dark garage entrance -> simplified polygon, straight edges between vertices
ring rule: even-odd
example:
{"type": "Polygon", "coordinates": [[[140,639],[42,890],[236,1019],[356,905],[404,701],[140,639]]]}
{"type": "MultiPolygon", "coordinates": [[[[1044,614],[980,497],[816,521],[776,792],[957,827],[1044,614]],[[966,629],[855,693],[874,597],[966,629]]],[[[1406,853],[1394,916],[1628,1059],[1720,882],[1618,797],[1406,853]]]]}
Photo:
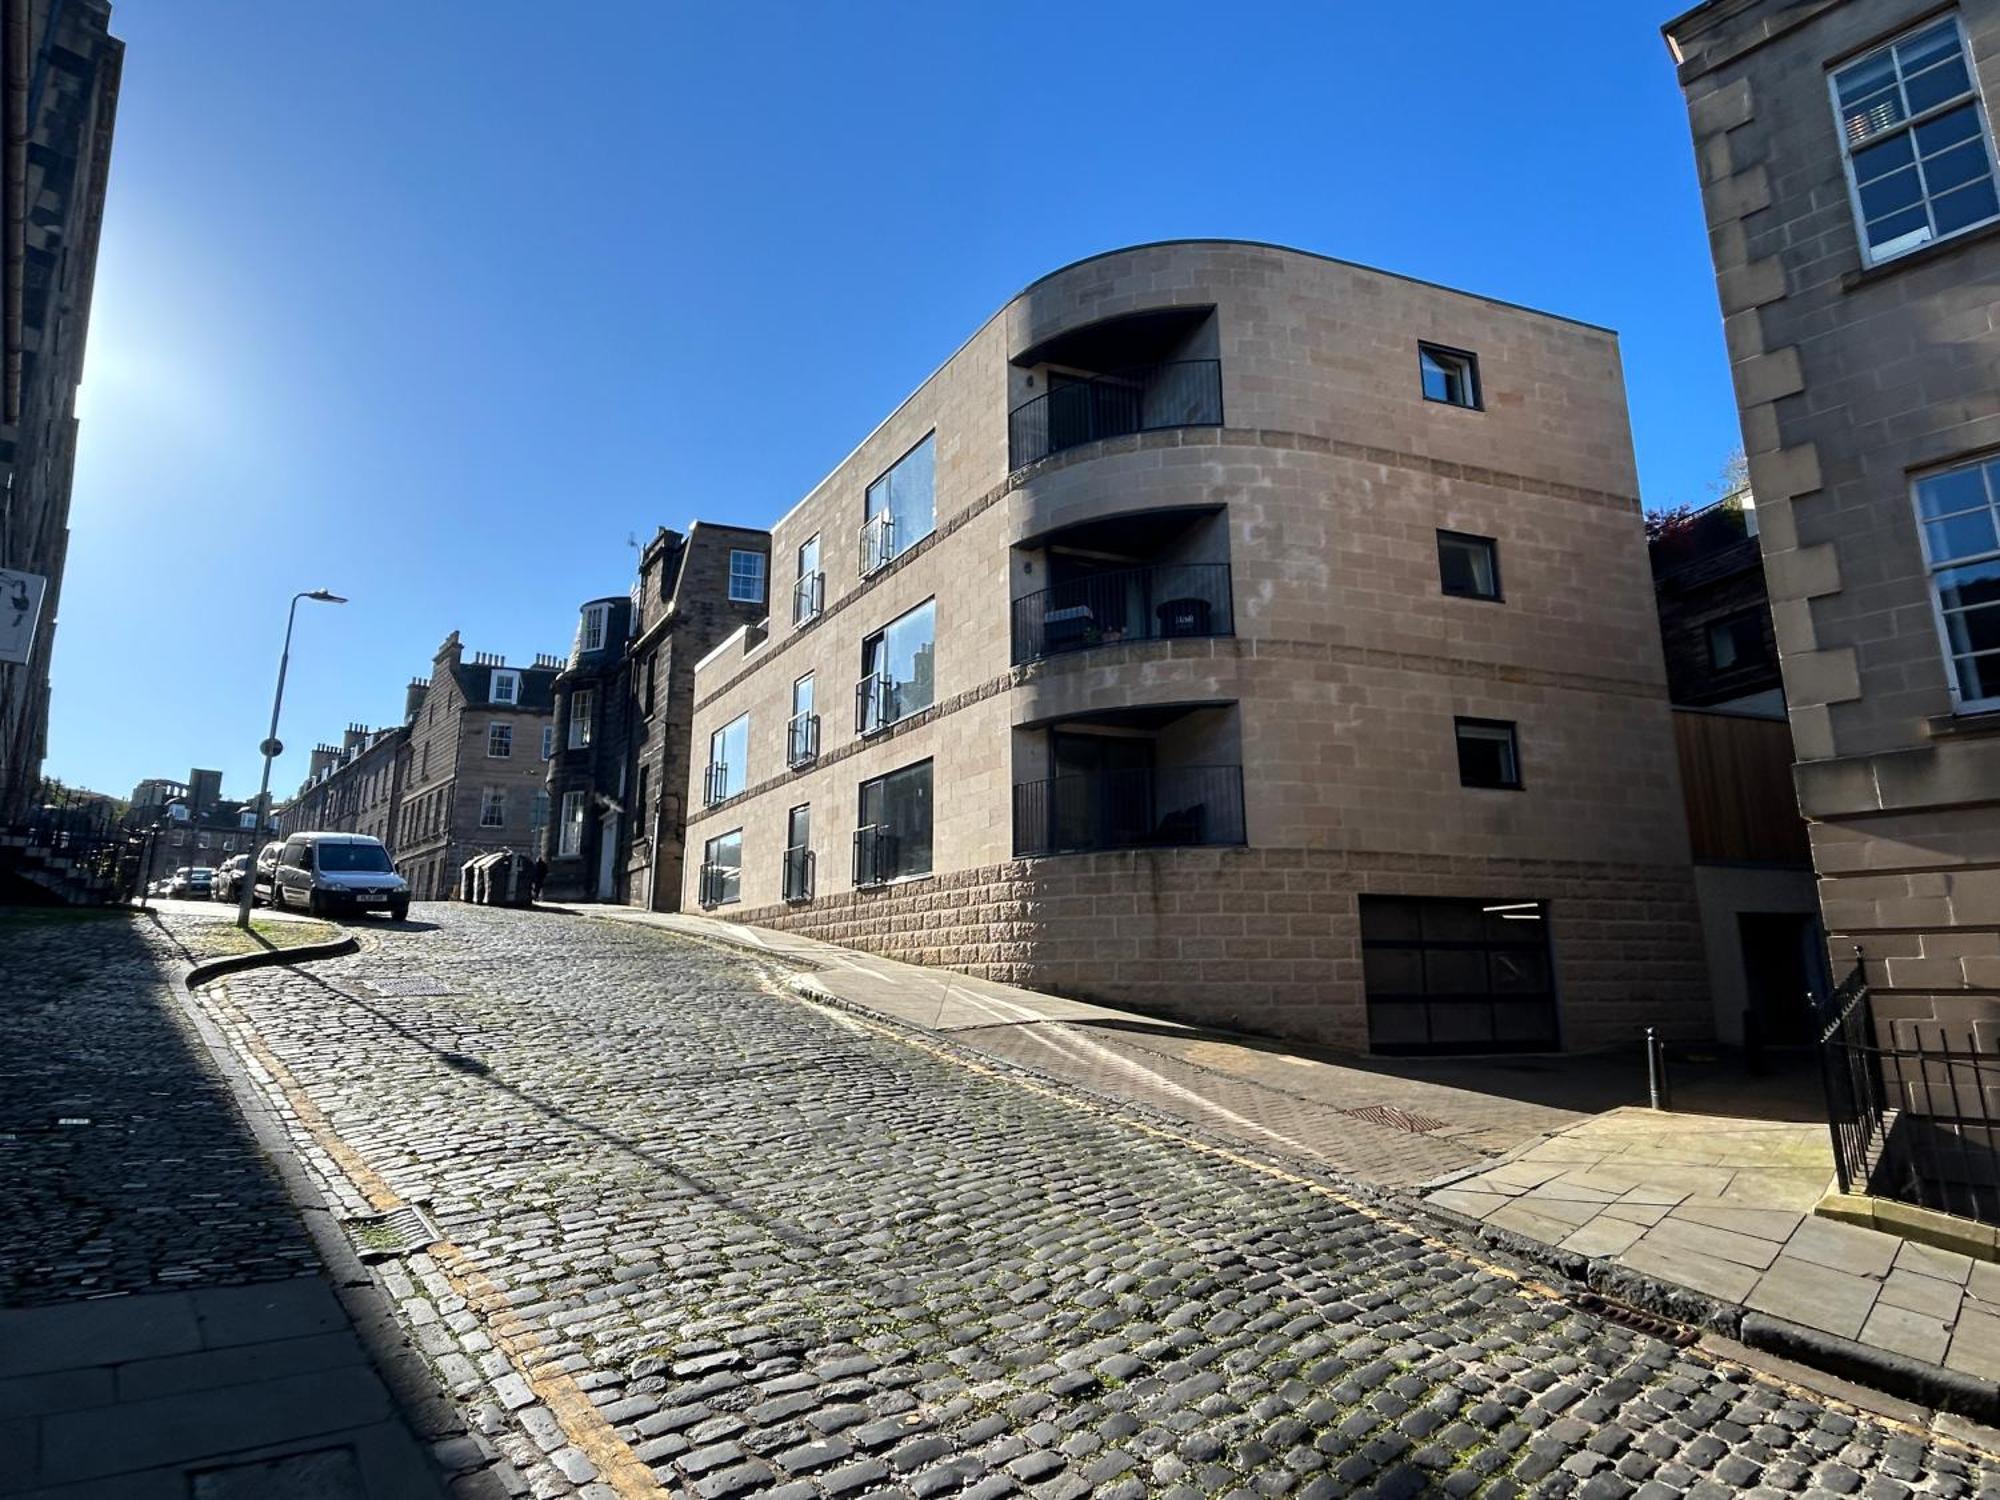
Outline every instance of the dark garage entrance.
{"type": "Polygon", "coordinates": [[[1548,943],[1546,903],[1502,898],[1486,900],[1361,896],[1360,915],[1371,1049],[1383,1053],[1544,1051],[1560,1045],[1548,943]]]}

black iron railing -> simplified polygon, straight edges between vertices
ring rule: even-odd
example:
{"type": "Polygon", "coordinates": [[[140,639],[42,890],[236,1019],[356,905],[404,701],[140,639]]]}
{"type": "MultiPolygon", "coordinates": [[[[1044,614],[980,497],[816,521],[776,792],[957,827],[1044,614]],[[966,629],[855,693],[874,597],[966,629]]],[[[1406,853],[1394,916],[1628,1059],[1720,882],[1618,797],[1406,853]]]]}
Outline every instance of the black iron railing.
{"type": "Polygon", "coordinates": [[[875,674],[861,679],[856,685],[856,732],[864,737],[887,727],[896,720],[894,682],[887,675],[875,674]]]}
{"type": "Polygon", "coordinates": [[[699,877],[699,902],[705,909],[739,900],[741,873],[740,866],[711,863],[701,865],[699,877]]]}
{"type": "Polygon", "coordinates": [[[724,763],[718,762],[707,765],[704,774],[704,806],[712,806],[726,799],[728,792],[729,767],[724,763]]]}
{"type": "Polygon", "coordinates": [[[1241,766],[1234,765],[1121,770],[1067,775],[1016,785],[1013,790],[1013,848],[1016,856],[1158,847],[1229,846],[1245,843],[1241,766]]]}
{"type": "Polygon", "coordinates": [[[823,608],[824,574],[817,571],[800,576],[794,585],[792,621],[796,627],[818,617],[823,608]]]}
{"type": "Polygon", "coordinates": [[[819,716],[810,712],[803,712],[792,717],[787,724],[788,765],[793,769],[809,763],[819,754],[819,716]]]}
{"type": "Polygon", "coordinates": [[[1819,1047],[1836,1171],[1841,1191],[1883,1197],[1989,1223],[2000,1222],[2000,1055],[1980,1049],[1969,1027],[1956,1047],[1949,1034],[1958,1023],[1921,1019],[1892,1022],[1890,1031],[1880,1031],[1857,952],[1856,968],[1835,992],[1819,1047]]]}
{"type": "Polygon", "coordinates": [[[815,856],[810,848],[802,845],[786,847],[783,858],[783,899],[789,902],[811,901],[814,893],[815,856]]]}
{"type": "Polygon", "coordinates": [[[852,881],[856,887],[885,884],[893,876],[896,866],[896,837],[887,825],[876,824],[859,827],[854,834],[852,881]]]}
{"type": "Polygon", "coordinates": [[[1122,570],[1065,582],[1012,601],[1012,659],[1017,664],[1065,652],[1119,642],[1184,637],[1228,636],[1233,634],[1233,599],[1230,566],[1226,563],[1172,563],[1122,570]]]}
{"type": "Polygon", "coordinates": [[[858,534],[860,576],[866,578],[884,567],[896,556],[896,541],[893,515],[885,510],[865,520],[858,534]]]}
{"type": "Polygon", "coordinates": [[[1049,390],[1012,410],[1009,415],[1009,469],[1020,469],[1060,451],[1099,439],[1177,427],[1221,425],[1223,418],[1222,389],[1218,359],[1180,361],[1137,367],[1089,378],[1068,380],[1057,374],[1049,390]]]}
{"type": "Polygon", "coordinates": [[[38,851],[62,871],[71,899],[109,903],[126,900],[137,888],[149,839],[158,836],[143,829],[125,827],[112,813],[109,802],[63,788],[29,812],[20,823],[0,826],[0,840],[11,846],[38,851]]]}

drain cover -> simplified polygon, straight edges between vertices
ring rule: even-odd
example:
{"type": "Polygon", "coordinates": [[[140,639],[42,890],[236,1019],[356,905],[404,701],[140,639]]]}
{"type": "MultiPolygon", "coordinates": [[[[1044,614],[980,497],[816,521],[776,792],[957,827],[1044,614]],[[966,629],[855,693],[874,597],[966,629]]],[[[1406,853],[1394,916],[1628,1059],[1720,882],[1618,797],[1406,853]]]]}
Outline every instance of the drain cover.
{"type": "Polygon", "coordinates": [[[1389,1105],[1369,1105],[1339,1109],[1340,1113],[1408,1133],[1423,1134],[1446,1128],[1449,1122],[1440,1118],[1428,1116],[1389,1105]]]}
{"type": "Polygon", "coordinates": [[[372,1262],[400,1257],[420,1251],[444,1238],[422,1208],[411,1203],[393,1210],[349,1219],[344,1224],[362,1262],[372,1262]]]}
{"type": "Polygon", "coordinates": [[[443,996],[451,993],[450,986],[440,979],[430,975],[416,974],[402,977],[366,977],[361,981],[376,994],[387,997],[420,997],[443,996]]]}
{"type": "Polygon", "coordinates": [[[1699,1333],[1693,1328],[1659,1315],[1589,1292],[1583,1292],[1574,1299],[1580,1309],[1678,1347],[1689,1347],[1698,1340],[1699,1333]]]}

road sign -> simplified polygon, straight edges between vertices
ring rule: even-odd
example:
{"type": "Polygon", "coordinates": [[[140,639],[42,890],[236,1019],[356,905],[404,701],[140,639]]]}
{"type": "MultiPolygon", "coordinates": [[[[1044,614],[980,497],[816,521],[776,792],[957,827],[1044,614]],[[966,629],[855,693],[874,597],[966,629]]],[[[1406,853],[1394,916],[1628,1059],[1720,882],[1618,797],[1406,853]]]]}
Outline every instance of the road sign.
{"type": "Polygon", "coordinates": [[[284,747],[281,741],[275,738],[268,738],[260,744],[259,750],[261,754],[274,759],[283,754],[284,747]]]}
{"type": "Polygon", "coordinates": [[[29,659],[46,590],[46,579],[41,575],[0,569],[0,662],[25,664],[29,659]]]}

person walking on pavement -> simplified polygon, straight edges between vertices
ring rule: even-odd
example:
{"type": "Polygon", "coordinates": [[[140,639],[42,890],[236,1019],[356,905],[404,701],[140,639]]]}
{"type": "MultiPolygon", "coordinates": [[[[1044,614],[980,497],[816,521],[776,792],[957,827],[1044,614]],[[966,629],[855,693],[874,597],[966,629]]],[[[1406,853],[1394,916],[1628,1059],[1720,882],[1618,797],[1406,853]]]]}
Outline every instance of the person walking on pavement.
{"type": "Polygon", "coordinates": [[[542,891],[548,868],[546,859],[538,855],[531,866],[531,899],[537,901],[541,898],[542,891]]]}

